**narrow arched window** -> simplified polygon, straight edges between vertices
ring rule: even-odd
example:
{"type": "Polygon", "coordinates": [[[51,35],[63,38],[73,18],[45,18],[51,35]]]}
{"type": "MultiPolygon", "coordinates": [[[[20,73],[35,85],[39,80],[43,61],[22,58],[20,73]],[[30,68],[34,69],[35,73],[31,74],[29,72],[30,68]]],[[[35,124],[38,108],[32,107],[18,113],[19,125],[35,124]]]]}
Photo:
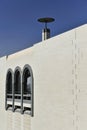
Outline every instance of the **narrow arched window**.
{"type": "Polygon", "coordinates": [[[27,68],[25,68],[24,71],[23,75],[24,77],[24,92],[23,90],[24,94],[31,94],[31,79],[32,81],[31,76],[29,69],[27,68]]]}
{"type": "Polygon", "coordinates": [[[22,82],[22,90],[23,100],[22,98],[23,102],[23,111],[25,112],[26,111],[30,111],[30,113],[33,117],[33,73],[31,67],[29,65],[25,65],[23,69],[22,82]],[[24,105],[24,103],[28,103],[29,106],[24,105]]]}
{"type": "Polygon", "coordinates": [[[13,71],[10,69],[8,69],[6,76],[6,93],[5,97],[6,97],[5,104],[5,108],[7,111],[8,108],[12,108],[13,104],[13,71]]]}
{"type": "Polygon", "coordinates": [[[12,94],[12,73],[9,71],[8,71],[7,76],[7,80],[6,83],[7,81],[6,85],[7,89],[7,94],[12,94]]]}
{"type": "Polygon", "coordinates": [[[17,70],[15,73],[15,89],[14,87],[15,91],[15,94],[21,94],[21,79],[20,72],[17,70]]]}
{"type": "Polygon", "coordinates": [[[19,67],[18,66],[15,70],[14,75],[14,91],[15,99],[20,99],[21,98],[20,94],[21,96],[21,72],[19,67]]]}

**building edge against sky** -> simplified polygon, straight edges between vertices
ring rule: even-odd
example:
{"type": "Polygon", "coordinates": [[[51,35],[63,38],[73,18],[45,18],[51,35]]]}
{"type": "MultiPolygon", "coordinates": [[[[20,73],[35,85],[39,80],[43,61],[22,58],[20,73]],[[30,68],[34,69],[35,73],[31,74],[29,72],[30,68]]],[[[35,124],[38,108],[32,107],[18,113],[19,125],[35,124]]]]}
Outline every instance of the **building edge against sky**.
{"type": "Polygon", "coordinates": [[[65,40],[66,39],[66,40],[74,40],[74,39],[85,39],[86,38],[86,31],[87,31],[86,26],[87,26],[87,24],[85,24],[71,30],[70,30],[58,35],[51,37],[45,41],[45,40],[42,40],[41,42],[38,42],[38,43],[33,44],[34,45],[26,49],[23,49],[23,50],[17,51],[17,52],[7,55],[0,57],[1,58],[6,56],[7,57],[11,55],[15,55],[16,53],[22,53],[23,51],[27,51],[29,49],[37,45],[42,44],[43,42],[46,42],[47,40],[55,39],[57,37],[58,40],[61,40],[61,39],[63,40],[63,39],[65,40]],[[83,33],[83,31],[85,32],[83,33]],[[81,30],[79,31],[79,30],[81,30]],[[80,36],[80,35],[82,35],[80,36]],[[79,32],[79,33],[78,33],[79,32]],[[81,37],[82,36],[82,37],[81,37]]]}
{"type": "MultiPolygon", "coordinates": [[[[87,128],[86,122],[87,120],[87,88],[86,90],[87,82],[87,78],[86,80],[87,74],[87,35],[86,37],[87,31],[87,24],[84,25],[80,27],[64,33],[58,36],[53,37],[47,40],[41,42],[29,48],[11,55],[0,58],[0,113],[0,128],[3,130],[8,130],[6,129],[13,130],[34,130],[36,129],[41,130],[48,129],[46,130],[51,130],[55,129],[56,130],[60,129],[71,130],[77,130],[75,129],[82,130],[86,130],[87,128]],[[20,108],[19,109],[19,113],[18,111],[12,112],[12,110],[5,110],[5,100],[6,78],[6,74],[9,68],[11,68],[14,74],[16,67],[20,67],[21,71],[21,76],[23,72],[23,69],[25,65],[27,65],[31,66],[33,73],[34,83],[33,90],[34,88],[33,95],[33,99],[34,97],[33,104],[33,117],[29,114],[25,113],[21,115],[20,108]],[[3,126],[3,122],[4,120],[4,124],[3,126]]],[[[21,106],[20,102],[17,105],[21,106]]],[[[23,105],[28,106],[26,103],[23,105]]],[[[15,102],[13,103],[16,103],[16,99],[15,102]]]]}

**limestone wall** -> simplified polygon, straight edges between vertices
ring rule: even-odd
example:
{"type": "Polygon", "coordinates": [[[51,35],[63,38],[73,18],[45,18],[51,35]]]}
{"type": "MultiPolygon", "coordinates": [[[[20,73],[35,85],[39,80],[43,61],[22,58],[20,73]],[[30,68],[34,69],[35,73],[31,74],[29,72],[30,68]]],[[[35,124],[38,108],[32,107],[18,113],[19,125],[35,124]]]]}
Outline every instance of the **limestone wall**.
{"type": "Polygon", "coordinates": [[[51,38],[50,39],[37,44],[32,47],[19,52],[8,56],[9,57],[4,57],[0,58],[0,129],[3,130],[58,130],[86,130],[87,128],[86,122],[87,120],[87,79],[86,81],[87,73],[87,40],[86,36],[87,32],[87,25],[75,29],[55,37],[51,38]],[[5,111],[5,91],[6,73],[8,69],[9,68],[10,68],[14,71],[17,66],[21,67],[21,71],[22,71],[25,64],[29,64],[32,67],[34,79],[34,116],[32,117],[26,114],[22,115],[21,114],[21,113],[9,111],[5,111]]]}

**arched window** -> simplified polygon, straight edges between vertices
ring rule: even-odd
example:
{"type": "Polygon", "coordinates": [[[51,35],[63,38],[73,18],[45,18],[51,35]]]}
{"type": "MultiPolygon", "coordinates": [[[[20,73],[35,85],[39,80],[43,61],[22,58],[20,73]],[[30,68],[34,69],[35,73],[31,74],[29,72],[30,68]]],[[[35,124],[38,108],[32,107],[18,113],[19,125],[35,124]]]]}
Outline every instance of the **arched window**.
{"type": "Polygon", "coordinates": [[[33,84],[34,80],[33,79],[33,73],[31,67],[29,65],[25,65],[23,69],[23,73],[20,68],[21,67],[16,67],[14,73],[13,72],[11,69],[8,69],[6,76],[6,94],[5,107],[7,111],[8,107],[9,109],[10,107],[13,112],[17,110],[15,109],[19,109],[22,114],[26,112],[32,116],[33,116],[33,109],[34,105],[33,101],[34,97],[33,84]]]}
{"type": "Polygon", "coordinates": [[[19,67],[16,67],[14,74],[14,91],[15,99],[20,99],[21,97],[21,71],[19,67]]]}
{"type": "Polygon", "coordinates": [[[7,80],[5,81],[7,81],[6,85],[7,89],[7,94],[12,94],[12,75],[11,71],[8,71],[7,76],[7,80]]]}
{"type": "Polygon", "coordinates": [[[32,81],[31,76],[29,69],[27,68],[25,68],[23,73],[24,83],[24,88],[23,86],[24,91],[23,89],[24,94],[31,94],[31,79],[32,81]]]}
{"type": "Polygon", "coordinates": [[[6,110],[10,107],[14,106],[13,105],[13,71],[10,69],[8,69],[6,76],[6,95],[5,106],[6,110]],[[10,104],[9,102],[10,100],[10,104]]]}
{"type": "Polygon", "coordinates": [[[23,111],[25,111],[29,110],[32,116],[33,116],[33,73],[31,67],[29,65],[25,65],[23,69],[22,82],[22,91],[23,99],[22,99],[24,104],[24,102],[25,102],[29,104],[30,104],[31,107],[29,107],[23,106],[23,111]]]}

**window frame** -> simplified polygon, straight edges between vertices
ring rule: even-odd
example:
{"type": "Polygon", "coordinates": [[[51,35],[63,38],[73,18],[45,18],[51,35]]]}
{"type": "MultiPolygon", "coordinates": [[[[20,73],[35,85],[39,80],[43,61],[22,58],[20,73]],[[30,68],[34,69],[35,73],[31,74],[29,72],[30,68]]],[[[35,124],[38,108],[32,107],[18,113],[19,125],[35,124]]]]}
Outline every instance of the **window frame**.
{"type": "Polygon", "coordinates": [[[7,111],[10,107],[12,110],[13,112],[14,110],[14,99],[13,95],[14,87],[13,88],[14,84],[13,86],[14,80],[14,74],[12,69],[10,67],[7,71],[6,75],[6,79],[5,90],[5,108],[7,111]],[[12,84],[12,101],[11,99],[12,103],[13,104],[9,104],[8,101],[9,101],[7,89],[9,88],[7,88],[8,80],[8,74],[10,73],[12,77],[12,82],[11,80],[12,84]]]}
{"type": "Polygon", "coordinates": [[[17,66],[14,71],[14,111],[17,109],[21,109],[21,102],[22,94],[21,96],[22,83],[22,72],[20,67],[18,66],[17,66]],[[18,70],[20,77],[20,82],[19,80],[20,86],[20,94],[15,93],[16,79],[16,74],[18,70]],[[20,102],[20,105],[15,105],[15,103],[18,103],[16,102],[20,102]],[[16,97],[17,97],[17,98],[16,99],[16,97]]]}
{"type": "Polygon", "coordinates": [[[33,118],[34,114],[34,82],[33,73],[32,69],[30,65],[26,64],[26,66],[25,64],[22,71],[21,69],[18,65],[14,70],[14,72],[10,67],[7,71],[6,76],[5,93],[5,108],[7,111],[10,107],[12,111],[15,112],[17,108],[18,109],[20,109],[16,111],[21,112],[21,114],[25,114],[24,113],[31,115],[33,118]],[[20,84],[20,89],[17,90],[20,90],[20,95],[19,93],[20,98],[18,99],[15,98],[15,93],[16,95],[15,90],[16,79],[17,81],[16,76],[17,71],[19,72],[20,78],[20,82],[19,80],[20,84]],[[8,93],[7,94],[7,89],[11,90],[11,89],[8,89],[11,87],[8,87],[8,79],[10,80],[8,76],[9,76],[10,73],[11,75],[11,80],[12,91],[11,91],[12,93],[12,97],[11,97],[12,99],[9,104],[9,101],[8,103],[9,97],[7,97],[8,93]],[[27,88],[28,82],[30,83],[31,88],[30,89],[31,93],[29,93],[28,95],[27,91],[29,92],[28,88],[25,90],[27,90],[25,94],[25,95],[24,94],[24,90],[23,92],[24,88],[23,88],[24,86],[24,79],[27,79],[26,80],[27,84],[26,82],[25,84],[27,88]],[[29,77],[28,76],[27,74],[26,78],[25,77],[26,70],[30,71],[29,72],[29,77]],[[26,106],[24,100],[26,99],[27,103],[28,103],[26,106]],[[28,77],[29,78],[30,77],[31,77],[30,82],[28,81],[28,77]],[[23,97],[24,95],[25,96],[27,95],[28,98],[24,97],[26,98],[25,99],[23,97]],[[30,94],[30,97],[28,97],[29,95],[30,94]],[[19,101],[20,103],[20,104],[18,103],[19,101]]]}
{"type": "MultiPolygon", "coordinates": [[[[30,109],[30,115],[33,116],[34,116],[34,83],[33,72],[31,66],[28,64],[27,64],[23,67],[22,76],[22,102],[21,100],[22,113],[25,113],[23,112],[30,109]],[[27,68],[30,74],[31,80],[31,98],[30,102],[27,102],[31,104],[31,108],[27,108],[25,105],[25,107],[23,106],[24,102],[23,96],[24,94],[24,90],[23,92],[24,88],[24,73],[27,68]]],[[[29,101],[29,100],[28,99],[28,101],[29,101]]]]}

